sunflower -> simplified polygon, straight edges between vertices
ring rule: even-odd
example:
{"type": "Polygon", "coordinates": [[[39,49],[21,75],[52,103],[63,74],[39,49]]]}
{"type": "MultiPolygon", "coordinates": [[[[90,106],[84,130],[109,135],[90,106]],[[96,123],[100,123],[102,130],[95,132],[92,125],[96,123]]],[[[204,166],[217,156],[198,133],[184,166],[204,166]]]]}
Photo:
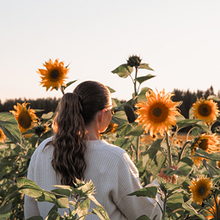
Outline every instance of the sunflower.
{"type": "Polygon", "coordinates": [[[179,111],[177,110],[177,106],[178,106],[180,102],[172,102],[171,97],[173,94],[169,93],[167,94],[166,95],[164,90],[160,92],[156,92],[158,93],[157,95],[152,91],[146,93],[147,102],[143,101],[139,102],[134,106],[140,108],[135,111],[135,112],[138,116],[136,120],[139,124],[143,124],[143,126],[145,129],[146,134],[149,129],[151,137],[154,134],[160,133],[162,136],[164,133],[164,131],[168,131],[172,126],[176,124],[176,115],[180,115],[179,111]]]}
{"type": "Polygon", "coordinates": [[[205,213],[209,214],[210,215],[206,216],[206,219],[217,219],[217,208],[218,206],[218,211],[220,215],[220,208],[219,201],[220,203],[220,199],[219,196],[216,200],[216,202],[214,201],[213,200],[214,206],[208,209],[210,210],[205,213]],[[216,204],[217,201],[217,206],[216,204]]]}
{"type": "Polygon", "coordinates": [[[47,132],[49,131],[49,125],[45,124],[43,125],[38,125],[35,129],[35,134],[36,134],[40,137],[41,136],[47,132]]]}
{"type": "Polygon", "coordinates": [[[192,196],[193,202],[198,203],[200,205],[201,205],[204,199],[208,198],[211,192],[212,184],[211,180],[209,178],[199,177],[201,178],[197,181],[193,180],[191,181],[192,185],[190,186],[189,187],[192,194],[192,196]]]}
{"type": "MultiPolygon", "coordinates": [[[[28,103],[24,102],[23,104],[17,103],[17,105],[14,105],[15,112],[14,110],[10,111],[15,117],[18,123],[19,128],[21,133],[23,133],[34,126],[37,121],[38,117],[35,114],[35,110],[31,109],[26,107],[28,103]]],[[[31,135],[25,135],[28,137],[31,135]]]]}
{"type": "Polygon", "coordinates": [[[217,117],[219,113],[218,107],[217,103],[210,99],[211,100],[206,100],[203,98],[197,99],[197,102],[192,104],[192,113],[194,117],[199,119],[204,120],[205,123],[210,124],[212,122],[216,121],[217,117]]]}
{"type": "Polygon", "coordinates": [[[220,161],[216,161],[216,165],[220,170],[220,161]]]}
{"type": "Polygon", "coordinates": [[[1,128],[0,129],[0,142],[3,143],[6,138],[6,136],[1,128]]]}
{"type": "MultiPolygon", "coordinates": [[[[195,142],[192,146],[191,155],[195,155],[194,154],[197,148],[199,148],[207,152],[208,153],[216,153],[220,152],[219,142],[218,138],[216,134],[204,134],[206,133],[200,135],[200,136],[195,142]]],[[[199,166],[201,161],[205,158],[196,157],[192,157],[193,163],[199,166]]]]}
{"type": "Polygon", "coordinates": [[[54,63],[53,63],[51,59],[49,59],[49,61],[44,63],[43,65],[47,68],[45,69],[38,69],[37,73],[39,73],[42,80],[40,84],[41,85],[43,85],[43,87],[46,87],[46,92],[51,86],[51,92],[53,89],[57,89],[59,88],[63,85],[65,85],[64,80],[64,79],[68,78],[66,76],[69,71],[70,70],[66,67],[65,67],[63,62],[59,62],[59,61],[57,58],[54,63]]]}

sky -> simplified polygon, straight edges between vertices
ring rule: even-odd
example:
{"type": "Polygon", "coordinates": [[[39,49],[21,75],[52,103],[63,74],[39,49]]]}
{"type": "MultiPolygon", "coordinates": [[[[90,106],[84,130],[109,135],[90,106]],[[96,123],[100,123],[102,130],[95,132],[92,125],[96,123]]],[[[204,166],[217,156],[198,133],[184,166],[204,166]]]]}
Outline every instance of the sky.
{"type": "Polygon", "coordinates": [[[220,74],[220,0],[110,0],[79,0],[39,0],[35,1],[25,0],[0,0],[0,69],[1,75],[0,98],[1,102],[11,99],[21,98],[32,99],[52,97],[62,97],[62,93],[58,91],[48,91],[40,85],[41,78],[37,72],[38,69],[42,68],[45,61],[58,59],[70,68],[66,82],[78,80],[65,90],[70,93],[81,81],[92,80],[98,81],[112,88],[116,91],[111,97],[127,100],[132,97],[133,89],[133,84],[130,77],[124,79],[110,72],[120,65],[126,63],[129,55],[139,55],[143,63],[147,63],[155,71],[139,70],[139,76],[151,74],[156,76],[143,83],[140,88],[149,87],[154,90],[161,90],[165,88],[165,92],[171,92],[175,89],[195,91],[200,90],[206,91],[212,85],[216,94],[219,90],[220,74]]]}

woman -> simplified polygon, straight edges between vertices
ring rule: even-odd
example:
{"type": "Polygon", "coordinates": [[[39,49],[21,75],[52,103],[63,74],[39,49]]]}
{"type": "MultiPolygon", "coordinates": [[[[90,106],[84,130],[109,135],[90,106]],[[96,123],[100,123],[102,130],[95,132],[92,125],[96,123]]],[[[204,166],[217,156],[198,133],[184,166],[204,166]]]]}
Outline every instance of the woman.
{"type": "MultiPolygon", "coordinates": [[[[135,220],[142,215],[146,215],[152,219],[157,214],[157,219],[161,219],[161,211],[155,200],[144,197],[126,196],[130,193],[142,188],[138,175],[138,171],[126,152],[122,149],[116,146],[108,144],[105,140],[99,140],[100,133],[104,131],[108,126],[111,120],[111,111],[112,105],[110,92],[105,86],[100,83],[92,81],[85,81],[77,86],[73,92],[65,94],[59,103],[57,115],[54,120],[56,129],[54,136],[44,141],[35,151],[31,159],[28,171],[28,178],[36,182],[42,188],[48,190],[53,190],[52,185],[72,185],[78,179],[87,181],[92,180],[95,186],[96,191],[95,196],[99,203],[103,205],[107,212],[111,220],[135,220]]],[[[53,204],[42,202],[37,202],[31,198],[25,195],[25,219],[34,216],[39,215],[45,218],[53,204]]],[[[88,215],[87,219],[100,219],[95,215],[88,215]]],[[[90,203],[90,209],[94,208],[96,204],[90,203]]],[[[63,210],[59,210],[59,214],[63,214],[63,210]]]]}

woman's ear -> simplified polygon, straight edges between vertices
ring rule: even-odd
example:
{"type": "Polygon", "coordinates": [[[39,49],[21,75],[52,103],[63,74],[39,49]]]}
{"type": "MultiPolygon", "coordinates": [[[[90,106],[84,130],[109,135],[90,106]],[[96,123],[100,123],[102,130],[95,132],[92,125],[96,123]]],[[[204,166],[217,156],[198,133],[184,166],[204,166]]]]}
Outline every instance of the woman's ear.
{"type": "Polygon", "coordinates": [[[99,111],[98,114],[98,122],[102,122],[104,117],[105,111],[105,109],[103,109],[99,111]]]}

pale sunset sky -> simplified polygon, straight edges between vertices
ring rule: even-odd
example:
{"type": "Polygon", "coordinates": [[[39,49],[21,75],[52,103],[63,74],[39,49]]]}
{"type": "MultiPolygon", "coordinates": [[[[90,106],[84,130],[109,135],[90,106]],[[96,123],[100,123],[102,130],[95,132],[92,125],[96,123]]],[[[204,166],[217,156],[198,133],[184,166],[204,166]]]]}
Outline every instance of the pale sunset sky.
{"type": "Polygon", "coordinates": [[[166,92],[172,92],[174,88],[194,91],[198,89],[204,91],[213,85],[214,93],[218,94],[220,78],[220,0],[214,0],[116,0],[95,0],[91,1],[81,0],[39,0],[35,1],[25,0],[1,0],[0,15],[0,23],[1,29],[0,42],[1,46],[0,53],[0,66],[1,76],[0,99],[3,103],[7,99],[24,98],[31,98],[62,97],[61,91],[46,91],[45,87],[40,86],[40,76],[36,72],[39,68],[43,68],[44,61],[59,59],[71,68],[66,81],[79,80],[67,89],[71,92],[77,84],[85,80],[96,80],[116,90],[112,97],[129,100],[133,91],[133,85],[130,78],[123,79],[110,72],[121,64],[125,63],[130,55],[137,55],[141,57],[143,63],[147,63],[155,71],[141,70],[139,76],[153,73],[155,77],[143,83],[142,87],[148,87],[159,90],[164,88],[166,92]]]}

